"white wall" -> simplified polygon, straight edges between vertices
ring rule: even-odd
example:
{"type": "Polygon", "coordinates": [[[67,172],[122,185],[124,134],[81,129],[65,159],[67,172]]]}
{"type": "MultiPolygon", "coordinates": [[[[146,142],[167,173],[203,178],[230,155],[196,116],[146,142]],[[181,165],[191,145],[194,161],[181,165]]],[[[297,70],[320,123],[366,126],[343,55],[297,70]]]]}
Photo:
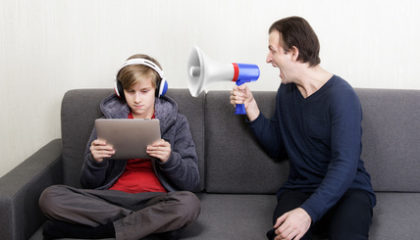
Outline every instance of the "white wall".
{"type": "MultiPolygon", "coordinates": [[[[267,48],[267,31],[272,22],[283,17],[294,15],[302,16],[309,21],[317,33],[321,43],[321,63],[326,69],[343,77],[355,87],[420,89],[419,75],[420,39],[420,30],[419,0],[376,0],[366,1],[358,0],[348,1],[326,0],[311,1],[251,0],[157,0],[149,1],[79,0],[0,0],[0,105],[1,109],[0,128],[0,176],[6,173],[43,145],[55,138],[60,138],[60,103],[65,91],[75,88],[112,88],[115,72],[125,58],[135,53],[147,53],[157,58],[163,66],[172,88],[187,88],[186,62],[193,46],[197,45],[212,58],[221,62],[257,63],[262,71],[260,81],[251,84],[251,88],[257,90],[274,90],[279,86],[278,71],[265,63],[267,48]]],[[[210,89],[231,89],[232,83],[213,84],[210,89]]]]}

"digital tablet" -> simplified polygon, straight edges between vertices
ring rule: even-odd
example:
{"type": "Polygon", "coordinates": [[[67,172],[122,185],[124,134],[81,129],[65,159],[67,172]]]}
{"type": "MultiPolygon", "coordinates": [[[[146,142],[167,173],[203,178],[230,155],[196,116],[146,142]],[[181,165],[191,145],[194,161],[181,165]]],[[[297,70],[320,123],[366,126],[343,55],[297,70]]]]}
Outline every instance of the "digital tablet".
{"type": "Polygon", "coordinates": [[[95,126],[97,133],[98,139],[103,139],[108,143],[112,145],[115,150],[115,154],[111,157],[115,159],[151,158],[146,152],[146,146],[161,138],[159,120],[157,119],[95,119],[95,126]]]}

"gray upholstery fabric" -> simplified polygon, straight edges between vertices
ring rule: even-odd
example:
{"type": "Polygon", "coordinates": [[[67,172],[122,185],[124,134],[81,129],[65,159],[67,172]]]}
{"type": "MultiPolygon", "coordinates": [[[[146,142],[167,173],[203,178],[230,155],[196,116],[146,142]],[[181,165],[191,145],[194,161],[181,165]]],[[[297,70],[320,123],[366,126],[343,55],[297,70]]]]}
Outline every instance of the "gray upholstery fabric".
{"type": "MultiPolygon", "coordinates": [[[[227,239],[231,240],[254,239],[265,239],[265,233],[272,225],[271,221],[274,208],[276,204],[276,198],[272,195],[251,195],[229,194],[203,194],[199,197],[202,203],[202,211],[197,221],[183,231],[183,239],[227,239]]],[[[420,201],[420,193],[385,193],[379,192],[377,195],[378,203],[374,210],[374,219],[371,226],[369,239],[374,240],[417,239],[420,234],[420,228],[417,226],[420,219],[420,208],[417,206],[420,201]]]]}
{"type": "Polygon", "coordinates": [[[62,184],[62,172],[61,157],[62,147],[61,140],[57,139],[47,144],[0,179],[0,239],[27,239],[35,230],[39,228],[41,224],[45,219],[38,206],[38,199],[42,190],[53,184],[62,184]]]}
{"type": "Polygon", "coordinates": [[[275,196],[271,195],[252,195],[230,194],[202,194],[200,198],[202,206],[202,210],[198,220],[183,231],[183,239],[224,239],[228,240],[259,239],[266,239],[265,234],[272,226],[271,220],[276,201],[275,196]]]}
{"type": "Polygon", "coordinates": [[[420,200],[420,193],[408,193],[386,192],[377,192],[377,205],[374,209],[373,220],[370,231],[370,240],[384,240],[407,239],[416,240],[414,239],[419,239],[420,233],[419,223],[420,219],[420,210],[419,206],[420,200]]]}
{"type": "Polygon", "coordinates": [[[92,129],[94,125],[94,120],[102,116],[99,107],[100,101],[113,92],[109,89],[80,89],[78,90],[70,90],[65,94],[62,102],[61,115],[62,136],[63,142],[63,152],[64,184],[80,188],[80,172],[83,161],[83,155],[92,129]]]}
{"type": "MultiPolygon", "coordinates": [[[[286,179],[288,172],[288,161],[275,161],[268,156],[257,143],[250,130],[244,116],[234,114],[234,109],[229,102],[229,91],[215,91],[207,93],[205,108],[206,120],[205,124],[206,128],[205,132],[206,156],[206,188],[207,192],[220,193],[275,193],[281,185],[286,179]]],[[[268,117],[272,116],[274,112],[275,92],[256,92],[254,94],[261,107],[261,111],[268,117]]]]}
{"type": "Polygon", "coordinates": [[[420,90],[395,90],[373,89],[356,89],[362,105],[363,113],[363,133],[362,144],[363,142],[362,158],[365,162],[367,170],[371,175],[373,187],[375,191],[397,191],[420,192],[420,186],[420,90]]]}

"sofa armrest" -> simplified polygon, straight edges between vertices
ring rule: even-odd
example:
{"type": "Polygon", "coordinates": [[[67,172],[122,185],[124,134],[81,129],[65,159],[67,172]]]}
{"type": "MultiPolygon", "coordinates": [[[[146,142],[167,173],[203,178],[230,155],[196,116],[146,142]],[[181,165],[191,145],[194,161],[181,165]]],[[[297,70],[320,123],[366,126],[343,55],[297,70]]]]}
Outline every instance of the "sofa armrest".
{"type": "Polygon", "coordinates": [[[62,151],[62,143],[61,139],[55,139],[44,146],[35,153],[4,176],[0,178],[0,238],[13,240],[22,239],[28,239],[30,235],[38,229],[45,219],[38,206],[38,199],[42,191],[47,187],[54,184],[60,184],[63,182],[62,163],[61,159],[62,151]]]}

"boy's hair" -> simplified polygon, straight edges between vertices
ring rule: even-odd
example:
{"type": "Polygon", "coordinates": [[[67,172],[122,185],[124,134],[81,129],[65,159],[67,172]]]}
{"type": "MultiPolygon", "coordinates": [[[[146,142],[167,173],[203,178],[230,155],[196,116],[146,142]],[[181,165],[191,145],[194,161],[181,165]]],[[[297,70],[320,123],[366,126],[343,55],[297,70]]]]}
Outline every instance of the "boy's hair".
{"type": "MultiPolygon", "coordinates": [[[[128,89],[139,81],[139,76],[153,76],[152,81],[152,86],[156,89],[158,81],[162,80],[159,75],[156,71],[149,67],[144,65],[137,64],[135,65],[129,65],[124,67],[119,71],[117,75],[117,79],[121,84],[123,89],[128,89]]],[[[162,68],[158,61],[151,57],[145,54],[135,54],[128,58],[127,60],[138,58],[146,59],[154,63],[162,70],[162,68]]]]}
{"type": "Polygon", "coordinates": [[[299,54],[298,59],[304,63],[309,63],[310,66],[317,66],[320,62],[319,53],[320,49],[320,45],[317,36],[308,22],[304,19],[300,17],[293,16],[293,17],[284,18],[277,21],[273,23],[269,29],[269,33],[275,30],[281,34],[283,38],[284,44],[283,48],[286,53],[294,46],[299,49],[299,54]]]}

